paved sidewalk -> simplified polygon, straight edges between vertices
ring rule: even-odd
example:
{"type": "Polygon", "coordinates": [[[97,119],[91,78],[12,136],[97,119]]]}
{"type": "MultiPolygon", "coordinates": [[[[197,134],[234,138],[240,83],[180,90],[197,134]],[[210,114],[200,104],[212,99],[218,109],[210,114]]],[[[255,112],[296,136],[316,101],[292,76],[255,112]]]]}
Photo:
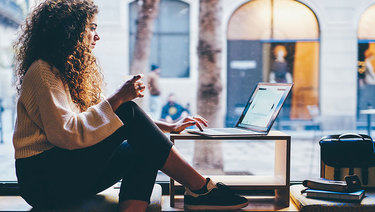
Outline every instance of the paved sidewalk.
{"type": "MultiPolygon", "coordinates": [[[[223,158],[223,170],[225,174],[263,175],[273,175],[274,167],[274,141],[229,141],[225,142],[222,142],[221,147],[223,158]]],[[[315,139],[312,137],[298,137],[294,138],[292,134],[291,149],[291,180],[301,180],[312,177],[319,177],[320,165],[319,145],[318,143],[319,139],[315,139]]],[[[194,141],[177,141],[176,146],[185,157],[191,165],[193,163],[194,141]]]]}
{"type": "MultiPolygon", "coordinates": [[[[222,142],[221,147],[223,159],[223,169],[224,173],[229,174],[269,175],[273,175],[274,165],[274,141],[228,141],[226,142],[222,142]]],[[[291,157],[291,179],[301,180],[307,177],[319,177],[319,148],[318,141],[306,138],[294,138],[292,135],[292,141],[291,146],[292,150],[291,157]]],[[[0,174],[0,181],[16,180],[14,168],[14,153],[10,135],[6,135],[5,143],[0,145],[0,174]]],[[[177,141],[176,146],[188,162],[192,164],[193,160],[195,144],[194,141],[177,141]]]]}
{"type": "MultiPolygon", "coordinates": [[[[274,141],[228,141],[221,144],[222,160],[222,171],[226,174],[266,175],[273,175],[274,165],[274,141]]],[[[311,131],[283,131],[292,136],[291,147],[291,180],[301,180],[313,177],[319,177],[320,163],[319,139],[324,135],[343,133],[336,131],[317,132],[311,131]]],[[[16,180],[14,165],[14,154],[13,147],[11,142],[12,138],[12,126],[8,124],[4,124],[4,136],[5,142],[0,145],[0,181],[12,181],[16,180]]],[[[191,141],[179,141],[175,144],[183,156],[192,164],[194,155],[195,142],[191,141]]],[[[5,112],[3,118],[3,123],[9,123],[10,117],[9,113],[5,112]]],[[[356,133],[367,133],[364,131],[352,131],[356,133]]]]}

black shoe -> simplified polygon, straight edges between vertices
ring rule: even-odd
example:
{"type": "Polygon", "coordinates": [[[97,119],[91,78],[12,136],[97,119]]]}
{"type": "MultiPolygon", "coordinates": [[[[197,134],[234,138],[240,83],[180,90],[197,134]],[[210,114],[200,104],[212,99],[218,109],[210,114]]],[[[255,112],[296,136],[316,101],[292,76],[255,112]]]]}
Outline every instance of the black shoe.
{"type": "Polygon", "coordinates": [[[233,210],[242,208],[248,206],[248,200],[245,198],[235,194],[227,186],[222,183],[217,183],[216,185],[208,178],[207,188],[208,192],[203,194],[197,194],[193,192],[186,188],[186,191],[184,197],[184,205],[185,209],[192,210],[233,210]]]}

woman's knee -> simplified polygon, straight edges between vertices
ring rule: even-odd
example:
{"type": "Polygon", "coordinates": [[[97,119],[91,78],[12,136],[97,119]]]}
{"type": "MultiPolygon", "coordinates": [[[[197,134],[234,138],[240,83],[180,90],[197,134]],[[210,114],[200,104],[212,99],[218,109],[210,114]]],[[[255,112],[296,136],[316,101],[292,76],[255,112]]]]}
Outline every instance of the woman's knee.
{"type": "Polygon", "coordinates": [[[135,110],[137,110],[138,106],[135,102],[131,101],[129,101],[120,105],[118,109],[115,112],[118,117],[119,117],[124,123],[125,119],[130,119],[128,118],[134,117],[135,113],[135,110]]]}
{"type": "Polygon", "coordinates": [[[125,105],[130,105],[132,107],[139,106],[133,101],[129,101],[122,104],[125,105]]]}
{"type": "Polygon", "coordinates": [[[126,110],[133,108],[136,108],[134,107],[138,106],[135,102],[131,101],[127,101],[129,102],[126,102],[120,105],[118,109],[115,111],[118,112],[126,110]]]}

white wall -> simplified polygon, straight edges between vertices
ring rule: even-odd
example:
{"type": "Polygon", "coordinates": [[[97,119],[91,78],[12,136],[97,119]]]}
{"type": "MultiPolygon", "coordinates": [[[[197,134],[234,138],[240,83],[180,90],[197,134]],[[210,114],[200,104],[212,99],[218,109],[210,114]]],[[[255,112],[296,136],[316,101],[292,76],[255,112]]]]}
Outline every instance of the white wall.
{"type": "Polygon", "coordinates": [[[128,5],[125,1],[113,0],[99,0],[95,1],[99,8],[99,13],[97,18],[98,26],[97,30],[101,39],[96,46],[95,53],[104,75],[107,84],[105,92],[108,95],[112,93],[124,82],[125,78],[129,73],[128,66],[128,44],[127,40],[128,36],[128,24],[127,17],[128,5]]]}
{"type": "Polygon", "coordinates": [[[13,75],[14,75],[12,67],[12,56],[11,54],[13,50],[12,47],[13,40],[16,38],[16,34],[17,30],[13,28],[9,27],[5,27],[0,25],[0,34],[1,32],[0,41],[0,80],[1,78],[0,85],[0,97],[3,101],[2,102],[2,106],[6,108],[10,108],[14,106],[14,104],[12,96],[16,94],[15,88],[13,82],[13,75]]]}

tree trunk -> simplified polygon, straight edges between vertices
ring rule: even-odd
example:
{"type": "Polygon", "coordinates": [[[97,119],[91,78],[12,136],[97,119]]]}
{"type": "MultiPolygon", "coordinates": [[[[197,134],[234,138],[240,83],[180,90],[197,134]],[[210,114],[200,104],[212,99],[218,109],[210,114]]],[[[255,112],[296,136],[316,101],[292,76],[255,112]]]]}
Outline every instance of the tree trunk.
{"type": "MultiPolygon", "coordinates": [[[[142,74],[146,76],[149,69],[148,64],[149,66],[149,58],[151,50],[151,42],[153,33],[154,25],[154,21],[157,17],[159,10],[159,4],[160,0],[137,0],[138,7],[139,11],[138,11],[136,36],[135,37],[135,43],[132,62],[131,60],[130,74],[134,75],[137,74],[142,74]]],[[[140,107],[144,107],[145,101],[141,98],[140,100],[139,98],[134,100],[140,107]]]]}
{"type": "MultiPolygon", "coordinates": [[[[222,90],[221,72],[222,68],[222,36],[221,32],[222,26],[222,4],[221,0],[200,0],[199,19],[199,42],[198,46],[199,66],[199,80],[197,105],[198,113],[208,120],[210,127],[218,127],[223,126],[223,118],[221,113],[222,105],[221,106],[222,90]]],[[[211,142],[202,140],[204,141],[196,141],[195,147],[194,166],[204,174],[223,174],[223,161],[221,145],[221,141],[213,141],[211,142]]]]}
{"type": "Polygon", "coordinates": [[[197,105],[198,113],[207,119],[211,126],[218,127],[223,126],[223,118],[221,114],[222,105],[221,104],[222,89],[221,72],[222,67],[221,63],[222,55],[221,17],[222,11],[221,0],[201,0],[200,3],[199,26],[199,42],[198,46],[199,66],[199,74],[198,97],[197,105]]]}
{"type": "Polygon", "coordinates": [[[130,71],[131,74],[140,74],[138,73],[146,74],[149,69],[148,67],[149,57],[151,50],[151,43],[154,26],[154,21],[158,15],[159,5],[160,0],[138,0],[139,10],[137,20],[137,28],[135,40],[135,45],[133,54],[133,58],[131,62],[131,66],[130,71]]]}

